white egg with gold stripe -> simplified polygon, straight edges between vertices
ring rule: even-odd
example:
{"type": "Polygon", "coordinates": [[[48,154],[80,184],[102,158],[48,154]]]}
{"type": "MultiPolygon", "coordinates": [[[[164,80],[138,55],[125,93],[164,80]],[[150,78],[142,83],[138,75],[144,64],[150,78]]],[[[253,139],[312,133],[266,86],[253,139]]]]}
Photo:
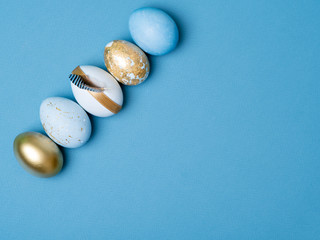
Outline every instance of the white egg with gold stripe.
{"type": "Polygon", "coordinates": [[[72,91],[77,102],[89,113],[95,116],[102,117],[108,117],[113,115],[117,113],[121,110],[123,102],[123,95],[122,90],[120,86],[116,80],[109,73],[102,69],[95,66],[85,65],[87,66],[79,66],[72,71],[72,74],[80,76],[83,81],[83,84],[89,87],[96,88],[101,88],[104,90],[99,92],[95,91],[92,91],[79,87],[79,84],[71,83],[72,91]]]}

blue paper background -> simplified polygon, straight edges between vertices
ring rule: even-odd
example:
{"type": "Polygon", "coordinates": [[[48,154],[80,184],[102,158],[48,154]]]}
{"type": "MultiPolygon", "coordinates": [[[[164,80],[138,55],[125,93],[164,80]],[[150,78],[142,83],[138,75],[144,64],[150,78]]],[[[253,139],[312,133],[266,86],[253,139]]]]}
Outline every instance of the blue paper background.
{"type": "Polygon", "coordinates": [[[0,148],[0,239],[238,239],[314,239],[320,236],[320,36],[320,1],[269,0],[219,1],[206,0],[194,1],[99,0],[81,1],[0,1],[0,55],[1,77],[0,114],[1,127],[0,148]],[[152,73],[146,82],[136,87],[123,87],[126,101],[122,112],[110,118],[92,118],[94,132],[90,141],[82,148],[64,150],[66,160],[64,170],[54,178],[42,179],[31,176],[20,167],[14,157],[12,147],[15,136],[24,131],[43,131],[39,118],[39,107],[42,100],[53,95],[73,98],[68,79],[69,73],[78,65],[90,64],[104,68],[103,51],[106,43],[115,39],[130,40],[128,21],[130,13],[135,9],[144,6],[158,7],[168,12],[176,21],[180,30],[181,40],[176,50],[166,56],[150,57],[152,73]]]}

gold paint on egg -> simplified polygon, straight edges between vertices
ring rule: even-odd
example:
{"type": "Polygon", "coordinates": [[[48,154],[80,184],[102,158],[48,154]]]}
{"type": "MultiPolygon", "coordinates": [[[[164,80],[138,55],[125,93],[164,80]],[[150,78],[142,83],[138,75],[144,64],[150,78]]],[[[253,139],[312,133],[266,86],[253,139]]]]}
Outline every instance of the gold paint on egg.
{"type": "Polygon", "coordinates": [[[129,42],[122,40],[116,40],[107,44],[105,48],[104,55],[105,64],[109,72],[120,82],[126,85],[136,85],[141,83],[148,77],[150,69],[150,65],[148,59],[146,55],[140,48],[133,44],[129,42]]]}
{"type": "Polygon", "coordinates": [[[20,164],[25,170],[33,175],[40,177],[51,177],[57,174],[61,170],[63,163],[63,157],[61,152],[57,145],[47,137],[39,133],[33,132],[27,132],[19,135],[15,138],[14,143],[14,153],[17,159],[20,164]]]}
{"type": "MultiPolygon", "coordinates": [[[[92,96],[103,106],[110,111],[115,114],[119,112],[122,108],[122,105],[120,105],[115,102],[104,93],[102,92],[94,92],[87,90],[88,93],[92,96]]],[[[95,87],[95,86],[92,82],[92,81],[83,71],[80,66],[77,66],[71,73],[82,77],[82,79],[84,79],[86,84],[90,85],[95,87]]]]}

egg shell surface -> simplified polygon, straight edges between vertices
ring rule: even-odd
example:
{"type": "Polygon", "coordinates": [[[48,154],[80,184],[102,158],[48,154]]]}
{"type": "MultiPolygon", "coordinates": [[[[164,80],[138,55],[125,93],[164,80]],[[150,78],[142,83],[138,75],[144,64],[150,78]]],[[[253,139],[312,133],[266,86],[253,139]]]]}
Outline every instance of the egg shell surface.
{"type": "MultiPolygon", "coordinates": [[[[81,69],[90,79],[97,87],[104,87],[107,89],[103,93],[107,96],[114,102],[122,107],[123,101],[123,93],[121,87],[111,74],[100,68],[93,66],[80,66],[81,69]]],[[[72,91],[77,102],[89,113],[95,116],[102,117],[106,117],[114,115],[114,113],[104,106],[93,96],[85,89],[81,89],[71,82],[72,91]]]]}
{"type": "Polygon", "coordinates": [[[129,29],[132,37],[135,43],[144,51],[152,55],[163,55],[168,53],[173,50],[176,46],[178,42],[179,38],[179,34],[177,26],[174,20],[165,12],[159,9],[146,7],[135,10],[130,16],[129,21],[129,29]]]}
{"type": "Polygon", "coordinates": [[[120,82],[126,85],[136,85],[141,83],[146,80],[149,74],[150,70],[150,66],[149,61],[145,53],[138,47],[134,44],[123,40],[114,40],[106,45],[104,55],[105,64],[109,72],[120,82]]]}
{"type": "Polygon", "coordinates": [[[40,177],[50,177],[54,176],[59,173],[63,165],[63,157],[61,152],[57,145],[50,139],[48,137],[36,132],[25,132],[17,136],[14,141],[14,153],[19,163],[26,171],[35,176],[40,177]]]}
{"type": "Polygon", "coordinates": [[[91,134],[91,123],[89,118],[85,111],[75,102],[65,98],[59,97],[52,97],[44,100],[40,107],[40,119],[44,129],[50,138],[55,142],[60,145],[64,147],[72,148],[76,148],[81,146],[85,144],[89,139],[91,134]]]}

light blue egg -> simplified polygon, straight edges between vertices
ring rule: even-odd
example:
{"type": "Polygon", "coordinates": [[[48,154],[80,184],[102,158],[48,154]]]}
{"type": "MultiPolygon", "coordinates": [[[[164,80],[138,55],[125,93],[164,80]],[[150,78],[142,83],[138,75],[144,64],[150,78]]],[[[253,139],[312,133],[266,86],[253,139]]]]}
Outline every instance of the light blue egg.
{"type": "Polygon", "coordinates": [[[143,50],[148,53],[152,55],[163,55],[170,52],[175,48],[177,44],[179,39],[179,35],[177,26],[173,19],[169,15],[163,11],[159,9],[155,8],[141,8],[134,11],[131,15],[129,21],[129,29],[132,37],[136,44],[143,50]]]}
{"type": "Polygon", "coordinates": [[[75,102],[65,98],[59,97],[52,97],[44,100],[40,107],[40,119],[44,129],[50,138],[55,142],[60,145],[64,147],[72,148],[76,148],[81,146],[85,144],[89,139],[91,134],[91,123],[89,118],[85,111],[75,102]]]}

